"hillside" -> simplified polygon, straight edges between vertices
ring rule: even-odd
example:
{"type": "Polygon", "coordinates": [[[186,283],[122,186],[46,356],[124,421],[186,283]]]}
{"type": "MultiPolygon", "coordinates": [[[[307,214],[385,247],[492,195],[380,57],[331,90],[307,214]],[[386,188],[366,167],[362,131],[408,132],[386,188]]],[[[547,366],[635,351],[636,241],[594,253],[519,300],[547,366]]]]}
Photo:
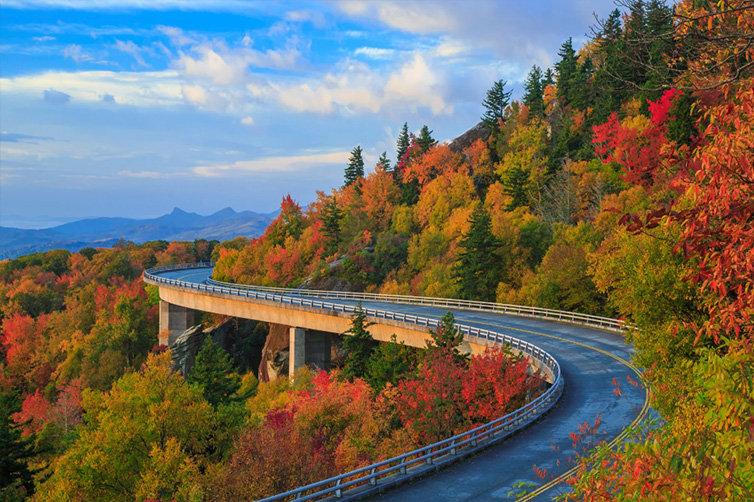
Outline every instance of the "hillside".
{"type": "MultiPolygon", "coordinates": [[[[177,210],[154,220],[96,219],[30,233],[29,245],[45,245],[45,239],[76,243],[91,239],[119,239],[111,248],[47,251],[0,262],[0,395],[7,463],[20,466],[6,491],[18,501],[33,491],[34,500],[253,500],[277,493],[442,437],[504,413],[508,378],[524,385],[513,388],[522,400],[529,392],[525,365],[501,352],[470,360],[457,350],[461,339],[448,312],[427,350],[417,351],[396,343],[374,344],[364,315],[356,315],[339,373],[302,372],[294,378],[261,382],[211,343],[205,344],[195,370],[185,378],[171,370],[166,348],[157,346],[159,295],[139,277],[147,267],[213,259],[215,279],[266,286],[294,286],[493,301],[599,314],[622,319],[636,327],[625,335],[642,381],[612,379],[612,399],[627,399],[620,386],[645,386],[658,421],[635,428],[615,449],[599,443],[599,413],[592,424],[573,424],[574,451],[560,452],[578,467],[563,491],[569,500],[754,501],[754,57],[754,4],[742,1],[687,0],[674,4],[629,0],[598,23],[590,40],[582,48],[565,39],[552,68],[531,67],[522,99],[513,101],[506,81],[492,82],[483,102],[482,123],[450,144],[438,144],[427,124],[413,135],[405,123],[394,152],[383,154],[374,169],[365,169],[361,146],[354,147],[342,183],[303,208],[288,194],[260,237],[204,242],[198,236],[254,227],[254,216],[227,210],[205,217],[177,210]]],[[[261,327],[239,352],[248,351],[276,329],[280,354],[286,350],[288,327],[261,327]]],[[[545,468],[531,467],[543,484],[549,481],[545,468]]],[[[203,314],[206,325],[220,320],[203,314]]]]}

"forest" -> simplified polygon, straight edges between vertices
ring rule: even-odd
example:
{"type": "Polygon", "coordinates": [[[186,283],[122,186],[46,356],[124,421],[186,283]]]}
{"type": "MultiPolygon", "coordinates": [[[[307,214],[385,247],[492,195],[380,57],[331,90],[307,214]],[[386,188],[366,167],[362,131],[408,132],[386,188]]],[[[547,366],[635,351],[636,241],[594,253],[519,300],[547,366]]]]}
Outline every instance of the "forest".
{"type": "Polygon", "coordinates": [[[239,500],[262,497],[382,459],[498,417],[541,390],[540,379],[525,372],[526,361],[500,349],[470,358],[458,352],[459,337],[447,316],[425,349],[372,342],[364,316],[355,315],[342,366],[329,374],[302,370],[295,378],[258,382],[254,372],[235,367],[229,355],[207,342],[186,378],[172,370],[169,353],[157,344],[157,294],[139,278],[150,266],[215,260],[215,279],[239,283],[459,298],[545,307],[621,318],[636,328],[626,332],[659,419],[632,429],[630,439],[613,450],[603,445],[583,457],[564,498],[576,500],[750,500],[754,498],[754,69],[754,5],[744,0],[686,0],[670,6],[660,0],[627,0],[596,23],[583,48],[564,40],[553,68],[531,67],[521,100],[515,100],[506,81],[493,82],[482,102],[481,124],[451,143],[439,144],[426,124],[414,135],[404,123],[395,152],[385,152],[373,169],[365,169],[361,145],[354,147],[341,186],[318,194],[307,208],[283,195],[279,215],[259,238],[223,241],[119,243],[112,248],[53,251],[0,262],[0,385],[3,421],[2,496],[7,500],[239,500]]]}

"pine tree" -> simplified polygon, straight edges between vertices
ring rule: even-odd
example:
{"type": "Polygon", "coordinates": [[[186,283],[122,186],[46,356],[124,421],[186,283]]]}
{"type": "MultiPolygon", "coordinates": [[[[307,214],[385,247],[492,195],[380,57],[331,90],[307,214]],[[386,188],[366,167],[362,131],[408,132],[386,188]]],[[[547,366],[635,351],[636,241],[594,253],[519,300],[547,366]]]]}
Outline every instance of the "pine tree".
{"type": "Polygon", "coordinates": [[[231,400],[231,396],[240,389],[240,378],[234,371],[230,356],[208,336],[202,348],[197,355],[195,363],[189,376],[188,381],[201,387],[204,396],[211,405],[216,408],[220,404],[226,404],[231,400]]]}
{"type": "Polygon", "coordinates": [[[460,241],[459,260],[453,268],[453,274],[459,285],[461,298],[471,300],[494,301],[500,274],[499,265],[501,261],[498,254],[499,243],[492,233],[491,226],[491,218],[480,201],[476,207],[470,219],[470,228],[460,241]]]}
{"type": "Polygon", "coordinates": [[[12,414],[21,410],[17,397],[3,392],[0,396],[0,447],[0,500],[7,496],[11,501],[17,496],[19,501],[24,499],[23,492],[30,496],[34,491],[33,472],[29,469],[28,462],[33,456],[32,446],[35,436],[23,437],[21,427],[13,421],[12,414]]]}
{"type": "Polygon", "coordinates": [[[544,73],[544,74],[542,82],[542,87],[543,93],[547,86],[555,84],[555,78],[554,73],[551,68],[547,68],[547,69],[544,73]]]}
{"type": "Polygon", "coordinates": [[[334,254],[338,251],[341,240],[341,225],[343,214],[338,205],[334,197],[324,205],[322,216],[322,232],[326,238],[326,249],[325,251],[327,256],[334,254]]]}
{"type": "Polygon", "coordinates": [[[464,363],[468,361],[469,356],[460,352],[459,348],[463,341],[463,333],[460,332],[455,325],[455,317],[449,310],[442,316],[439,327],[429,330],[432,339],[426,342],[427,350],[425,357],[431,357],[438,352],[452,354],[457,361],[464,363]]]}
{"type": "Polygon", "coordinates": [[[417,363],[417,350],[411,347],[406,346],[404,342],[398,343],[396,335],[392,335],[390,342],[382,343],[374,350],[368,362],[368,369],[367,380],[371,387],[377,392],[381,391],[388,382],[394,385],[411,374],[417,363]]]}
{"type": "Polygon", "coordinates": [[[541,68],[534,64],[527,77],[525,84],[524,83],[525,92],[523,99],[524,104],[529,107],[531,114],[537,116],[542,116],[544,112],[543,95],[543,76],[541,68]]]}
{"type": "Polygon", "coordinates": [[[429,130],[427,126],[423,125],[419,135],[416,139],[416,143],[419,147],[421,152],[426,152],[430,148],[436,144],[437,142],[431,135],[433,131],[429,130]]]}
{"type": "Polygon", "coordinates": [[[352,317],[352,327],[343,334],[348,336],[344,337],[343,342],[343,348],[348,351],[344,366],[341,371],[341,378],[351,380],[355,378],[365,378],[367,374],[369,360],[377,344],[367,329],[367,328],[373,324],[366,321],[366,314],[363,310],[360,302],[358,302],[352,317]]]}
{"type": "Polygon", "coordinates": [[[364,163],[362,155],[362,150],[360,146],[356,146],[351,153],[348,165],[345,171],[345,186],[348,186],[360,179],[364,177],[364,163]]]}
{"type": "Polygon", "coordinates": [[[377,163],[377,167],[380,169],[384,170],[386,172],[391,172],[391,165],[390,161],[387,157],[385,152],[383,152],[381,156],[379,158],[377,163]]]}
{"type": "Polygon", "coordinates": [[[404,124],[400,133],[397,140],[397,148],[396,153],[397,157],[396,164],[400,164],[409,148],[410,143],[407,123],[404,124]]]}
{"type": "Polygon", "coordinates": [[[493,131],[499,130],[499,121],[503,120],[505,110],[509,103],[512,92],[504,90],[508,82],[501,80],[497,80],[487,92],[486,98],[483,102],[485,111],[481,119],[485,125],[493,131]]]}
{"type": "Polygon", "coordinates": [[[561,106],[564,107],[572,103],[575,97],[575,87],[574,82],[578,68],[578,59],[572,44],[572,38],[569,37],[567,41],[563,43],[558,53],[561,58],[555,65],[557,72],[557,93],[561,106]]]}

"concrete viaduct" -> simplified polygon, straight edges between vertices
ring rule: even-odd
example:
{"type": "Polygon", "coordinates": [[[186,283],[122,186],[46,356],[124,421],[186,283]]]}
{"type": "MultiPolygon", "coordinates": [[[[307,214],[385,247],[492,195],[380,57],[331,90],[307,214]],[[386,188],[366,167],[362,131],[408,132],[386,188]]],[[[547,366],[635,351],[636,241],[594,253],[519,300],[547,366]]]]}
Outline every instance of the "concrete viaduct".
{"type": "Polygon", "coordinates": [[[640,371],[629,362],[632,349],[625,344],[619,321],[592,316],[533,308],[443,299],[277,289],[225,284],[211,280],[212,268],[191,265],[147,270],[143,280],[160,288],[160,329],[166,331],[168,343],[193,324],[193,310],[211,312],[290,326],[290,372],[304,364],[326,368],[329,338],[322,333],[342,333],[350,328],[354,303],[360,300],[372,326],[368,329],[377,340],[387,341],[394,334],[408,345],[424,347],[429,329],[450,309],[465,336],[465,351],[475,353],[494,343],[505,343],[529,357],[553,385],[543,398],[464,437],[453,438],[397,458],[388,465],[372,465],[363,472],[351,473],[265,500],[331,495],[334,500],[353,500],[422,477],[399,490],[387,491],[378,500],[421,500],[448,501],[497,500],[549,500],[563,491],[563,481],[575,467],[567,461],[580,452],[569,437],[583,422],[593,423],[599,414],[602,424],[596,439],[613,443],[625,435],[626,428],[643,420],[649,411],[646,390],[626,384],[627,379],[640,380],[640,371]],[[457,463],[459,444],[475,454],[468,461],[457,463]],[[422,475],[452,463],[437,476],[422,475]],[[622,395],[617,398],[613,382],[622,383],[622,395]],[[543,480],[535,474],[534,466],[548,473],[543,480]],[[493,443],[498,446],[479,452],[482,447],[493,443]]]}

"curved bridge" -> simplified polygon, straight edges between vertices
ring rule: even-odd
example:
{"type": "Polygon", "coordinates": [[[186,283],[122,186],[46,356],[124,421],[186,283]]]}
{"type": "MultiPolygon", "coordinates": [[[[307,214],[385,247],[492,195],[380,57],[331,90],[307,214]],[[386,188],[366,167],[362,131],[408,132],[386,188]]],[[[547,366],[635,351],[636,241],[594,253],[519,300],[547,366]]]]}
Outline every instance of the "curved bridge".
{"type": "Polygon", "coordinates": [[[593,424],[599,415],[601,425],[595,440],[613,442],[621,437],[626,427],[643,419],[648,410],[646,392],[629,384],[628,379],[639,380],[639,370],[629,363],[631,349],[624,344],[618,320],[543,309],[447,299],[267,288],[220,283],[211,279],[212,267],[208,263],[155,268],[145,272],[144,281],[159,287],[161,328],[184,329],[190,322],[191,309],[290,325],[291,367],[306,363],[306,329],[341,333],[350,328],[352,311],[359,300],[370,322],[376,323],[369,330],[377,340],[387,340],[394,333],[409,345],[424,346],[428,328],[438,325],[440,317],[449,310],[453,313],[470,352],[477,352],[492,344],[506,344],[529,357],[552,385],[544,395],[517,411],[474,430],[377,464],[265,500],[309,500],[327,495],[339,500],[349,500],[384,491],[387,487],[411,482],[401,489],[381,495],[378,500],[422,500],[431,498],[437,501],[484,500],[548,500],[564,489],[561,481],[574,469],[571,461],[584,445],[574,445],[570,437],[584,421],[593,424]],[[423,477],[427,473],[452,464],[441,476],[423,477]],[[613,381],[621,385],[621,396],[616,395],[613,381]],[[502,443],[494,449],[484,449],[494,443],[502,443]],[[464,463],[457,460],[470,456],[464,463]]]}

